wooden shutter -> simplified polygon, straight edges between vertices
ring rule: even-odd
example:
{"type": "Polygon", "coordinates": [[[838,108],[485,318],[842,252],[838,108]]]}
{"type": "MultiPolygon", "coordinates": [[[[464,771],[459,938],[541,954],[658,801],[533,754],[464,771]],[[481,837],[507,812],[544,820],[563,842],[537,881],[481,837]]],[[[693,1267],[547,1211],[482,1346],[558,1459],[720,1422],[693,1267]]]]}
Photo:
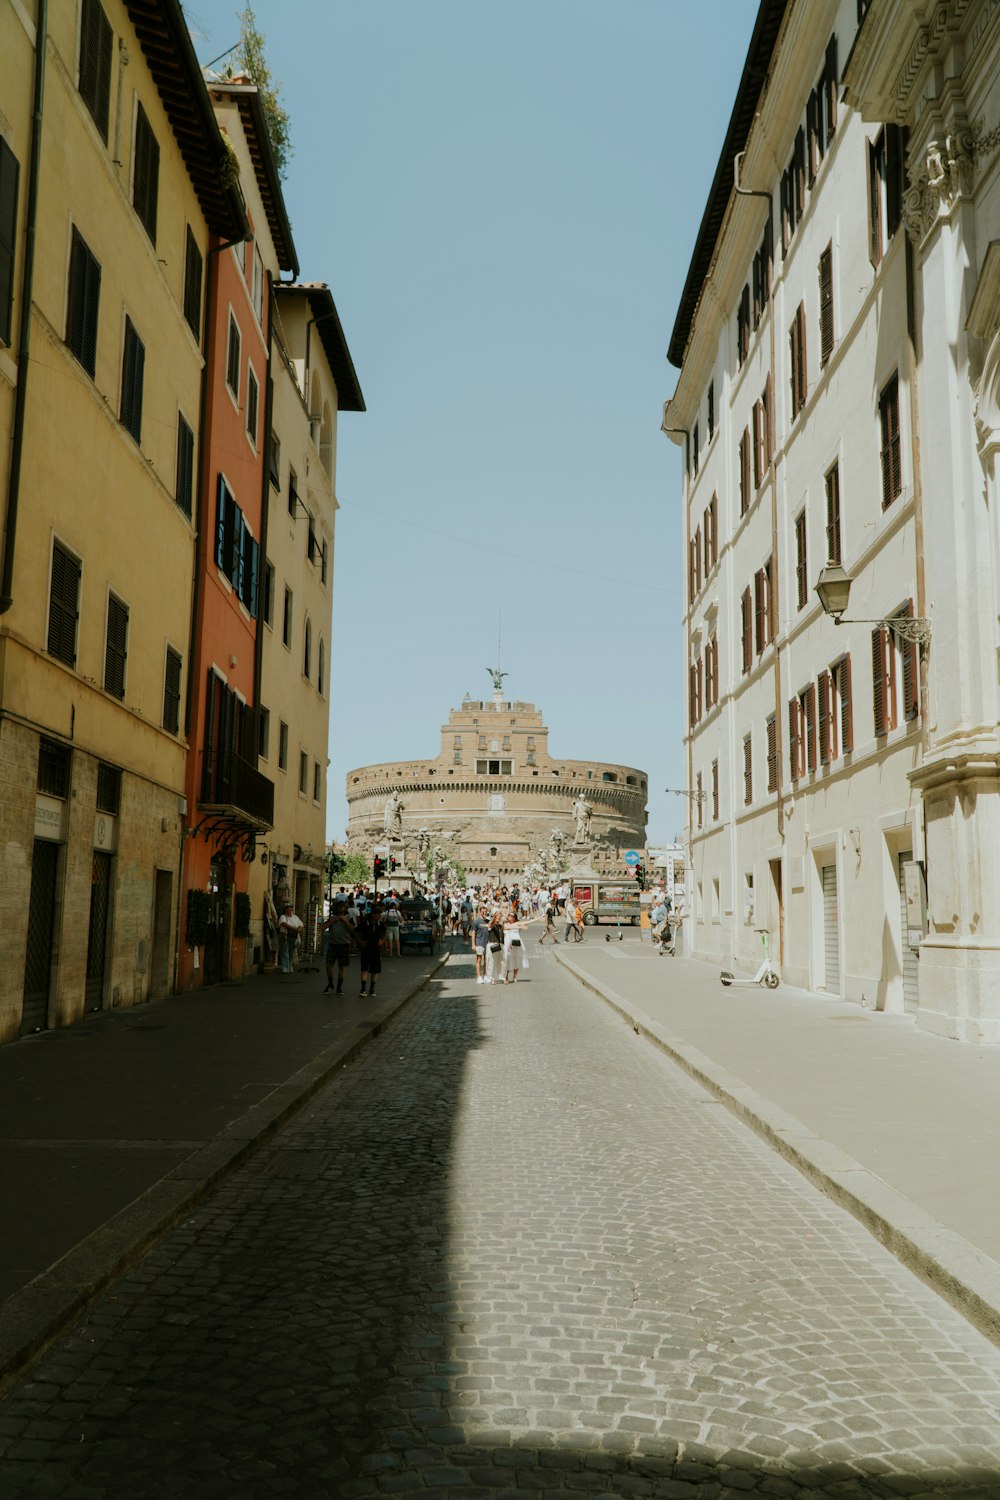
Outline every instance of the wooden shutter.
{"type": "Polygon", "coordinates": [[[868,219],[869,258],[872,265],[877,269],[882,257],[881,226],[881,205],[879,155],[876,142],[867,141],[867,150],[868,192],[867,197],[868,219]]]}
{"type": "Polygon", "coordinates": [[[899,226],[902,213],[903,169],[902,135],[899,125],[889,123],[884,127],[885,149],[886,213],[886,240],[891,239],[899,226]]]}
{"type": "Polygon", "coordinates": [[[193,500],[194,438],[193,432],[183,417],[178,416],[175,499],[177,504],[188,517],[192,516],[193,500]]]}
{"type": "Polygon", "coordinates": [[[824,76],[826,100],[826,122],[827,144],[831,142],[835,133],[837,121],[839,82],[837,38],[835,34],[829,38],[826,50],[824,76]]]}
{"type": "Polygon", "coordinates": [[[800,610],[805,607],[808,601],[807,554],[807,546],[806,513],[804,509],[795,520],[796,566],[797,605],[800,610]]]}
{"type": "Polygon", "coordinates": [[[742,517],[748,511],[750,500],[750,440],[749,429],[745,428],[739,444],[740,476],[740,511],[742,517]]]}
{"type": "Polygon", "coordinates": [[[806,404],[808,384],[807,369],[806,316],[804,301],[799,306],[796,315],[796,322],[798,329],[797,345],[798,349],[797,371],[798,385],[796,393],[796,411],[801,411],[806,404]]]}
{"type": "Polygon", "coordinates": [[[697,721],[696,710],[696,675],[694,663],[689,666],[689,702],[688,706],[689,726],[694,727],[697,721]]]}
{"type": "Polygon", "coordinates": [[[842,560],[842,546],[839,483],[839,462],[829,470],[825,477],[827,520],[826,530],[827,542],[827,559],[829,563],[840,564],[842,560]]]}
{"type": "Polygon", "coordinates": [[[142,105],[138,103],[137,108],[134,149],[132,202],[137,215],[146,229],[150,239],[155,245],[157,216],[159,147],[142,105]]]}
{"type": "Polygon", "coordinates": [[[834,338],[834,315],[832,259],[832,242],[821,253],[819,264],[820,336],[821,366],[825,367],[833,350],[834,338]]]}
{"type": "Polygon", "coordinates": [[[741,599],[742,627],[743,673],[748,672],[752,667],[753,649],[751,604],[751,593],[748,587],[744,592],[741,599]]]}
{"type": "Polygon", "coordinates": [[[72,233],[66,339],[67,345],[80,364],[93,379],[95,373],[101,269],[75,227],[72,233]]]}
{"type": "Polygon", "coordinates": [[[228,576],[231,569],[235,513],[235,502],[222,476],[219,474],[217,489],[217,511],[215,561],[217,566],[228,576]]]}
{"type": "Polygon", "coordinates": [[[107,691],[121,700],[125,697],[125,672],[127,652],[127,640],[129,613],[127,606],[113,595],[109,595],[108,605],[104,687],[107,691]]]}
{"type": "Polygon", "coordinates": [[[110,95],[110,79],[113,33],[99,0],[83,0],[81,12],[79,73],[79,91],[87,106],[103,139],[107,144],[110,95]]]}
{"type": "Polygon", "coordinates": [[[777,598],[774,580],[773,558],[769,557],[764,566],[765,614],[766,637],[767,643],[773,641],[777,633],[777,598]]]}
{"type": "Polygon", "coordinates": [[[693,538],[689,541],[689,599],[693,603],[697,595],[697,589],[695,581],[695,542],[693,538]]]}
{"type": "Polygon", "coordinates": [[[883,508],[887,508],[902,490],[898,387],[898,375],[894,374],[880,395],[881,460],[882,472],[883,508]]]}
{"type": "Polygon", "coordinates": [[[771,377],[769,373],[761,396],[762,424],[763,460],[762,467],[765,474],[770,464],[773,451],[772,432],[772,399],[771,377]]]}
{"type": "Polygon", "coordinates": [[[762,419],[761,404],[759,400],[754,403],[752,411],[753,482],[755,492],[760,487],[763,475],[762,470],[762,452],[761,433],[762,419]]]}
{"type": "Polygon", "coordinates": [[[873,698],[874,732],[877,738],[886,732],[887,722],[887,704],[888,670],[886,658],[888,646],[887,631],[879,626],[872,631],[873,698]]]}
{"type": "Polygon", "coordinates": [[[778,753],[776,717],[773,713],[767,719],[766,723],[767,745],[767,752],[768,792],[775,792],[778,787],[778,753]]]}
{"type": "Polygon", "coordinates": [[[816,734],[816,685],[811,683],[805,694],[806,742],[806,768],[811,772],[816,770],[817,761],[816,754],[817,749],[816,734]]]}
{"type": "Polygon", "coordinates": [[[48,652],[69,665],[75,666],[81,568],[79,561],[58,544],[53,543],[47,646],[48,652]]]}
{"type": "Polygon", "coordinates": [[[850,654],[844,656],[839,666],[838,676],[840,693],[841,734],[841,751],[845,754],[853,751],[853,721],[852,698],[851,665],[850,654]]]}
{"type": "Polygon", "coordinates": [[[19,163],[5,140],[0,136],[0,342],[10,345],[12,341],[12,314],[19,172],[19,163]]]}
{"type": "Polygon", "coordinates": [[[750,805],[753,799],[752,778],[752,739],[749,735],[744,738],[744,800],[746,805],[750,805]]]}
{"type": "Polygon", "coordinates": [[[798,780],[800,773],[800,729],[799,718],[800,706],[797,696],[789,699],[788,712],[789,734],[789,753],[790,777],[792,781],[798,780]]]}
{"type": "Polygon", "coordinates": [[[780,210],[782,254],[787,253],[790,242],[792,226],[791,221],[791,172],[787,169],[783,172],[780,182],[780,210]]]}
{"type": "Polygon", "coordinates": [[[806,157],[804,128],[800,126],[795,137],[793,160],[794,164],[793,183],[795,215],[796,224],[800,221],[804,211],[805,203],[805,195],[806,157]]]}
{"type": "Polygon", "coordinates": [[[817,686],[818,698],[819,746],[820,764],[825,765],[829,764],[831,758],[830,687],[829,673],[825,671],[819,675],[817,686]]]}
{"type": "Polygon", "coordinates": [[[699,525],[696,531],[694,541],[695,592],[699,593],[701,586],[701,529],[699,525]]]}
{"type": "Polygon", "coordinates": [[[196,338],[200,338],[201,326],[201,303],[203,268],[203,258],[189,225],[186,234],[185,271],[184,292],[184,316],[196,338]]]}
{"type": "MultiPolygon", "coordinates": [[[[912,721],[919,716],[919,660],[917,644],[912,640],[898,637],[902,659],[902,682],[903,712],[905,720],[912,721]]],[[[899,613],[904,618],[913,618],[914,614],[912,597],[899,613]]]]}
{"type": "Polygon", "coordinates": [[[696,718],[699,723],[703,713],[703,661],[699,655],[696,665],[696,718]]]}
{"type": "Polygon", "coordinates": [[[178,734],[179,725],[180,689],[182,661],[180,655],[172,648],[168,647],[166,653],[164,681],[163,726],[169,733],[178,734]]]}
{"type": "Polygon", "coordinates": [[[808,172],[807,179],[809,187],[813,186],[825,144],[821,136],[822,116],[821,85],[817,85],[810,94],[807,103],[807,162],[808,172]]]}
{"type": "Polygon", "coordinates": [[[765,578],[763,568],[755,574],[754,583],[754,638],[757,655],[761,654],[766,644],[765,629],[766,614],[765,609],[765,578]]]}
{"type": "Polygon", "coordinates": [[[144,361],[145,349],[130,319],[126,318],[123,358],[120,418],[123,425],[137,443],[141,443],[141,434],[144,376],[144,361]]]}

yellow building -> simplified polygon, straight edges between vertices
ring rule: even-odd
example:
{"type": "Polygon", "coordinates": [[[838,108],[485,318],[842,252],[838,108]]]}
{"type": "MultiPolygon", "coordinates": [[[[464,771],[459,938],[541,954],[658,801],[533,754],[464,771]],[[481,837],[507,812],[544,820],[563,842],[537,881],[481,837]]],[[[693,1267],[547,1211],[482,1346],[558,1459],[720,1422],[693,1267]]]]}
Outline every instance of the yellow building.
{"type": "MultiPolygon", "coordinates": [[[[0,1038],[72,1022],[92,1008],[134,1004],[172,988],[185,762],[185,716],[203,359],[204,288],[210,233],[231,241],[247,234],[240,198],[227,183],[227,159],[178,1],[133,5],[104,0],[48,8],[48,36],[37,36],[37,5],[0,6],[0,167],[7,183],[0,246],[12,246],[10,329],[0,315],[0,430],[5,460],[0,486],[5,529],[0,607],[0,814],[7,875],[0,898],[0,972],[15,979],[0,990],[0,1038]],[[31,133],[35,102],[42,105],[40,130],[31,133]]],[[[3,310],[9,253],[0,264],[0,314],[3,310]]]]}
{"type": "Polygon", "coordinates": [[[266,559],[263,584],[259,766],[275,783],[274,826],[267,839],[268,862],[252,866],[250,890],[254,915],[290,899],[307,925],[320,909],[326,840],[327,754],[330,717],[329,679],[336,502],[335,487],[337,423],[339,411],[364,411],[364,402],[330,289],[323,283],[291,284],[275,285],[272,323],[270,488],[266,530],[266,559]]]}

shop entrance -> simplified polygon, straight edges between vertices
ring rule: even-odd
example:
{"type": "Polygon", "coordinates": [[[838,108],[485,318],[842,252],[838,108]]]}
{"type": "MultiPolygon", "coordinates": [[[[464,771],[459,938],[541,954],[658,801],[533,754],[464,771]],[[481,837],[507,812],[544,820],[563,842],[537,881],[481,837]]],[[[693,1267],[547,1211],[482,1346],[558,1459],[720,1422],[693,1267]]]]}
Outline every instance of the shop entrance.
{"type": "Polygon", "coordinates": [[[21,1033],[25,1034],[46,1029],[48,1019],[60,844],[36,838],[33,849],[31,887],[29,901],[27,943],[25,962],[21,1033]]]}
{"type": "Polygon", "coordinates": [[[228,863],[219,859],[213,859],[210,866],[208,891],[209,901],[207,920],[207,933],[204,954],[204,984],[220,983],[227,978],[229,970],[230,888],[228,863]]]}
{"type": "Polygon", "coordinates": [[[112,884],[112,855],[96,849],[93,854],[85,991],[85,1002],[87,1011],[95,1011],[103,1008],[107,973],[108,940],[112,884]]]}

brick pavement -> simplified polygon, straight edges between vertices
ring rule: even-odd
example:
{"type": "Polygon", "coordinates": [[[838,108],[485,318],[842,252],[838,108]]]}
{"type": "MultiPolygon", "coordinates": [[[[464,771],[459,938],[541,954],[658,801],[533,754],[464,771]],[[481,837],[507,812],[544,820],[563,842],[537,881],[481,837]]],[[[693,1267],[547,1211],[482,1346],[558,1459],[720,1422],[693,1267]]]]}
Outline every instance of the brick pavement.
{"type": "Polygon", "coordinates": [[[746,1496],[1000,1497],[1000,1353],[706,1093],[538,953],[518,989],[476,988],[465,957],[451,960],[435,993],[416,998],[392,1027],[99,1301],[0,1406],[0,1494],[86,1500],[288,1496],[361,1500],[389,1494],[662,1496],[685,1500],[746,1496]]]}

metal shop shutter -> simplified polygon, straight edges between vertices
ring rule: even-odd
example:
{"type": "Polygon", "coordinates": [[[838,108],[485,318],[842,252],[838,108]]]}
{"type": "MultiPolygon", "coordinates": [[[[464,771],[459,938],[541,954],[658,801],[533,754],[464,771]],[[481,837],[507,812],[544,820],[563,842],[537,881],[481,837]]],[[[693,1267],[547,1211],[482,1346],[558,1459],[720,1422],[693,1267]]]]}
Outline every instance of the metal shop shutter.
{"type": "Polygon", "coordinates": [[[823,896],[825,976],[823,985],[830,994],[840,994],[839,941],[839,922],[837,876],[836,865],[825,865],[821,869],[823,896]]]}

